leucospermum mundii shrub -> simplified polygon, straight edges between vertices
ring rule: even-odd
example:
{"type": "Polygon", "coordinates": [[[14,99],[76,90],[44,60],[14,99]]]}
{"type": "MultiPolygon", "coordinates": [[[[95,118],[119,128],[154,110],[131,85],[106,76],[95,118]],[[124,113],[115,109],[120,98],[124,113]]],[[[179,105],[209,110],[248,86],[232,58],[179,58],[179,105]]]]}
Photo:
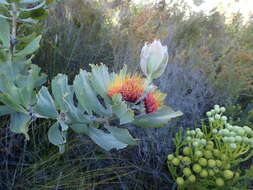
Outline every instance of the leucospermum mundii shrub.
{"type": "Polygon", "coordinates": [[[91,73],[81,69],[79,74],[75,76],[73,83],[71,84],[67,75],[63,74],[58,74],[53,80],[48,83],[52,86],[42,86],[46,81],[46,75],[40,73],[40,68],[31,61],[35,52],[38,50],[41,37],[41,34],[35,34],[33,29],[29,35],[29,30],[21,32],[25,25],[30,28],[35,28],[38,21],[47,15],[49,4],[54,1],[40,0],[0,0],[0,22],[0,55],[0,78],[0,116],[6,115],[10,115],[10,128],[12,132],[24,134],[27,140],[29,140],[29,128],[31,124],[39,118],[53,120],[53,124],[48,131],[48,138],[51,143],[59,147],[62,153],[68,138],[68,131],[72,130],[77,133],[86,135],[98,145],[106,150],[126,148],[129,145],[135,145],[137,142],[123,125],[132,123],[137,126],[152,127],[160,127],[166,125],[170,119],[180,116],[183,113],[174,111],[169,107],[164,105],[163,101],[166,95],[157,90],[157,87],[153,85],[153,79],[160,77],[164,71],[168,61],[168,51],[166,46],[163,46],[159,40],[155,40],[153,43],[147,44],[142,49],[140,66],[144,75],[136,73],[132,74],[127,72],[126,66],[119,73],[109,72],[105,65],[91,65],[91,73]],[[27,34],[27,39],[22,35],[27,34]],[[21,49],[20,44],[23,44],[21,49]]]}
{"type": "Polygon", "coordinates": [[[197,189],[201,190],[206,189],[223,189],[225,188],[230,189],[240,178],[243,174],[243,171],[240,171],[240,164],[251,158],[253,155],[253,130],[246,126],[234,126],[228,122],[227,118],[224,114],[226,108],[215,105],[213,109],[207,112],[208,120],[208,125],[202,124],[201,128],[197,128],[194,130],[188,130],[183,138],[182,131],[176,134],[174,141],[176,148],[173,154],[168,155],[167,164],[171,175],[176,182],[179,189],[197,189]]]}

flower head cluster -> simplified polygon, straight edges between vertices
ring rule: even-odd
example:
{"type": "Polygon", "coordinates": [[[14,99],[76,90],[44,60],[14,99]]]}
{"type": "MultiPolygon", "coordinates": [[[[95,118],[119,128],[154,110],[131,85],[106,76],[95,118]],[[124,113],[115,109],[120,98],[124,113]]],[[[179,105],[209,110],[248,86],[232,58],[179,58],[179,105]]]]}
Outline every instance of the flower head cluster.
{"type": "Polygon", "coordinates": [[[209,125],[203,124],[201,128],[197,128],[194,130],[188,130],[185,137],[180,142],[175,145],[180,149],[173,154],[168,155],[167,162],[168,167],[177,184],[181,186],[199,185],[199,187],[203,187],[207,184],[207,188],[214,188],[231,183],[241,175],[236,168],[243,160],[239,158],[243,155],[249,159],[252,155],[250,151],[253,146],[253,130],[249,127],[246,126],[242,127],[232,125],[227,121],[227,117],[223,115],[226,109],[217,105],[210,111],[206,113],[209,118],[209,125]],[[210,183],[213,179],[216,183],[210,183]]]}
{"type": "Polygon", "coordinates": [[[128,102],[134,103],[141,99],[143,96],[144,105],[146,113],[151,113],[157,111],[163,104],[163,102],[165,98],[165,94],[162,93],[158,91],[149,92],[145,97],[145,90],[146,86],[145,85],[145,81],[141,76],[137,75],[133,75],[131,76],[129,75],[117,74],[114,79],[109,85],[108,89],[107,94],[111,97],[116,94],[121,94],[123,99],[128,102]]]}

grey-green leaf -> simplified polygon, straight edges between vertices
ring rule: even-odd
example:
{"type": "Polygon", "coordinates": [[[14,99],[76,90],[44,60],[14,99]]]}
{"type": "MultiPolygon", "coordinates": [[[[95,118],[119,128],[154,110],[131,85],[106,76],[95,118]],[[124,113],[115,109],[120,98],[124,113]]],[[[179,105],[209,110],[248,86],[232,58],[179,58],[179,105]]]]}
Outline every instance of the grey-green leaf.
{"type": "Polygon", "coordinates": [[[131,145],[136,145],[137,143],[135,139],[133,138],[127,129],[120,128],[114,127],[109,127],[109,126],[105,128],[118,140],[126,144],[131,145]]]}
{"type": "Polygon", "coordinates": [[[39,50],[39,44],[41,39],[41,35],[37,37],[27,45],[24,49],[20,51],[16,54],[14,55],[17,57],[25,57],[27,55],[33,54],[38,48],[39,50]]]}
{"type": "Polygon", "coordinates": [[[107,151],[111,150],[112,149],[118,149],[116,150],[122,149],[128,146],[124,143],[120,141],[111,134],[109,133],[107,133],[99,129],[97,129],[93,127],[90,127],[89,126],[87,135],[98,145],[107,151]]]}
{"type": "Polygon", "coordinates": [[[28,129],[29,126],[31,121],[31,117],[28,115],[21,113],[15,112],[17,113],[12,113],[11,115],[10,128],[12,132],[17,133],[23,133],[25,136],[27,140],[29,140],[28,129]]]}
{"type": "Polygon", "coordinates": [[[6,19],[2,18],[0,18],[0,26],[1,30],[0,35],[0,40],[2,41],[3,47],[8,48],[10,45],[10,28],[9,24],[6,19]]]}
{"type": "Polygon", "coordinates": [[[179,116],[183,115],[183,113],[179,111],[176,112],[169,107],[165,106],[164,106],[157,111],[155,113],[147,114],[138,118],[137,117],[133,123],[138,126],[147,127],[161,127],[165,125],[173,118],[179,117],[179,116]]]}
{"type": "Polygon", "coordinates": [[[13,113],[15,112],[11,107],[7,106],[0,106],[0,116],[1,116],[13,113]]]}
{"type": "Polygon", "coordinates": [[[39,115],[49,118],[56,119],[58,115],[58,113],[55,106],[54,102],[47,88],[43,86],[39,92],[37,98],[38,100],[36,105],[34,109],[39,115]]]}
{"type": "Polygon", "coordinates": [[[51,126],[48,132],[48,138],[51,143],[59,147],[60,152],[63,152],[64,150],[64,145],[66,142],[66,131],[62,131],[60,126],[58,122],[55,123],[55,124],[51,126]]]}

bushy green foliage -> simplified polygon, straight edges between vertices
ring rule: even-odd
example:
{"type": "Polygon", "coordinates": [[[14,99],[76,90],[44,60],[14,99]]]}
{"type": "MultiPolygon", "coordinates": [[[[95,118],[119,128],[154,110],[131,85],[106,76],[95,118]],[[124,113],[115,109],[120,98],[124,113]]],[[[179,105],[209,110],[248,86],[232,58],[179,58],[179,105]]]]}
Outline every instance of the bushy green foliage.
{"type": "Polygon", "coordinates": [[[241,126],[234,126],[229,123],[227,118],[224,114],[226,108],[215,105],[213,109],[207,112],[208,120],[208,125],[202,124],[202,127],[186,131],[186,135],[182,137],[182,132],[177,134],[174,140],[176,148],[175,153],[168,155],[167,162],[168,168],[172,176],[178,185],[178,189],[219,189],[221,188],[230,189],[239,182],[240,179],[245,177],[245,171],[240,169],[241,163],[246,161],[252,157],[253,153],[252,149],[253,145],[253,130],[247,126],[239,127],[241,126]]]}

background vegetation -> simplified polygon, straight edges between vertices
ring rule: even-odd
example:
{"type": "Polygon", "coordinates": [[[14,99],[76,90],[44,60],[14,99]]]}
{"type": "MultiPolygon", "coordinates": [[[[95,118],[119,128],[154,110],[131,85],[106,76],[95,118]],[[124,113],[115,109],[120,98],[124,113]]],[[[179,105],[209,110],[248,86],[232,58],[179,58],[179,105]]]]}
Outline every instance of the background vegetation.
{"type": "MultiPolygon", "coordinates": [[[[108,152],[103,151],[85,137],[73,138],[74,134],[70,135],[67,150],[63,155],[59,154],[57,149],[48,143],[46,132],[50,123],[37,122],[32,128],[31,141],[25,142],[23,136],[12,134],[8,128],[8,117],[1,121],[0,136],[0,189],[27,189],[31,190],[44,189],[66,190],[91,189],[121,189],[126,190],[141,189],[171,189],[175,186],[168,172],[165,164],[166,156],[173,150],[172,139],[174,132],[178,130],[178,126],[193,128],[200,124],[200,120],[205,118],[204,113],[215,104],[219,104],[229,107],[228,114],[237,118],[233,122],[252,127],[253,117],[253,21],[249,20],[245,25],[240,14],[235,14],[227,24],[224,15],[215,10],[209,15],[193,12],[185,3],[177,1],[167,5],[164,1],[155,5],[137,6],[126,0],[122,1],[63,0],[50,10],[47,18],[37,30],[44,30],[44,35],[40,50],[32,62],[41,66],[48,75],[50,79],[58,73],[68,73],[71,79],[81,68],[89,69],[89,64],[104,63],[114,70],[118,70],[125,64],[134,72],[138,67],[140,50],[144,42],[159,38],[168,46],[170,58],[165,74],[156,82],[168,96],[166,100],[167,104],[183,112],[184,116],[162,129],[137,129],[131,126],[127,126],[135,137],[141,139],[138,145],[124,150],[108,152]]],[[[248,164],[252,164],[252,159],[248,164]]]]}

